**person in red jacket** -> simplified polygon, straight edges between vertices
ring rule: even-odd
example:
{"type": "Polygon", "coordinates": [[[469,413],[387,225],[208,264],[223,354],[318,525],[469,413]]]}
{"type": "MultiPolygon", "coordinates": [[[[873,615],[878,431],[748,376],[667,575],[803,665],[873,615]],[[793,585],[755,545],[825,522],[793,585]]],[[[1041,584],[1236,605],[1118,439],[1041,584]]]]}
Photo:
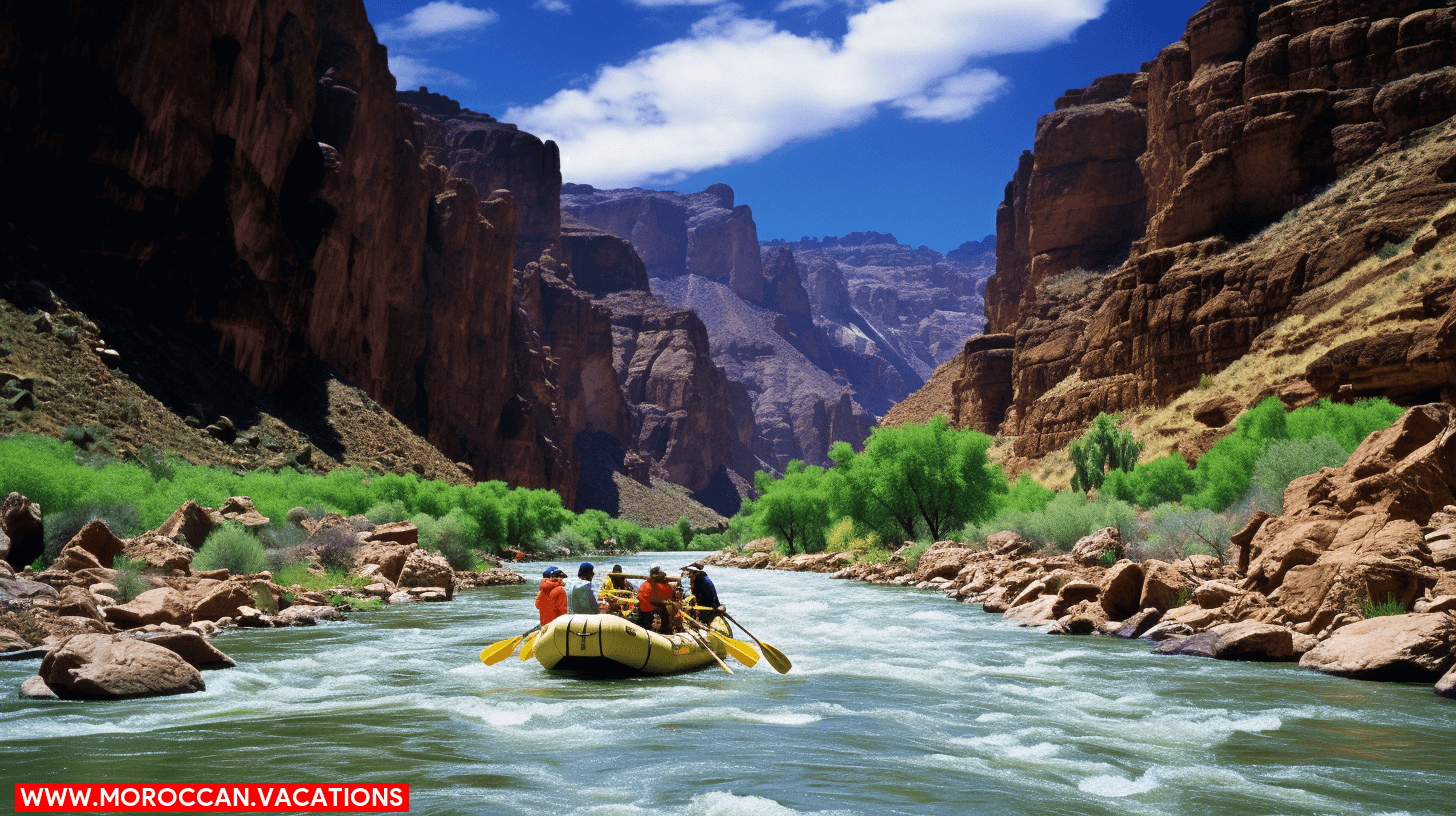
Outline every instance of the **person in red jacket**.
{"type": "Polygon", "coordinates": [[[567,613],[568,601],[564,586],[565,573],[558,567],[550,567],[543,573],[543,577],[535,604],[539,612],[540,624],[544,626],[556,618],[567,613]]]}
{"type": "Polygon", "coordinates": [[[638,590],[639,608],[639,625],[650,630],[655,629],[664,634],[671,634],[675,629],[672,618],[672,605],[674,586],[668,582],[668,576],[659,565],[652,565],[648,578],[638,590]]]}

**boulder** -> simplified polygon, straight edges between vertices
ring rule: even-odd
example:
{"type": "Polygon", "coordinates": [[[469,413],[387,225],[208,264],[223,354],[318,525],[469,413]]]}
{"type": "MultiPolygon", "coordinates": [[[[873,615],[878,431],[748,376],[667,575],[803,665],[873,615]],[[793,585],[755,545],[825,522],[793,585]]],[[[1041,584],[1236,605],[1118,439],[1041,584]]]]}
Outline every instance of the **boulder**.
{"type": "Polygon", "coordinates": [[[23,570],[44,553],[44,532],[41,507],[19,493],[11,492],[0,505],[0,526],[9,542],[9,548],[2,558],[15,569],[23,570]]]}
{"type": "MultiPolygon", "coordinates": [[[[257,511],[249,497],[245,496],[228,497],[217,509],[208,511],[209,516],[214,525],[220,524],[226,521],[232,521],[251,528],[263,527],[269,524],[270,519],[262,515],[257,511]]],[[[201,546],[201,542],[196,542],[195,546],[201,546]]]]}
{"type": "Polygon", "coordinates": [[[1253,621],[1217,625],[1190,637],[1173,639],[1162,642],[1154,650],[1156,654],[1188,655],[1227,660],[1262,661],[1294,661],[1299,657],[1294,644],[1292,631],[1284,627],[1253,621]]]}
{"type": "Polygon", "coordinates": [[[126,541],[123,552],[127,558],[143,562],[149,567],[170,574],[173,570],[189,571],[193,553],[191,549],[181,546],[171,538],[153,533],[145,533],[136,538],[126,541]]]}
{"type": "Polygon", "coordinates": [[[74,699],[120,699],[190,693],[205,690],[205,684],[199,672],[176,653],[164,647],[117,635],[84,634],[73,636],[43,659],[38,675],[59,697],[74,699]]]}
{"type": "MultiPolygon", "coordinates": [[[[105,568],[111,568],[115,556],[124,552],[125,542],[114,534],[107,523],[101,519],[94,519],[89,522],[63,547],[56,564],[66,561],[69,554],[79,549],[93,558],[83,559],[88,567],[93,563],[105,568]]],[[[62,567],[74,572],[86,567],[81,566],[73,567],[62,567]]]]}
{"type": "Polygon", "coordinates": [[[1102,592],[1100,601],[1109,618],[1116,620],[1123,620],[1141,608],[1139,604],[1142,595],[1143,569],[1139,564],[1124,560],[1117,563],[1104,575],[1102,592]]]}
{"type": "Polygon", "coordinates": [[[1054,608],[1055,617],[1059,618],[1066,614],[1072,607],[1085,602],[1095,602],[1102,592],[1098,585],[1082,579],[1074,579],[1061,586],[1057,593],[1054,608]]]}
{"type": "Polygon", "coordinates": [[[142,593],[128,603],[107,607],[104,613],[106,620],[119,628],[128,629],[154,624],[170,623],[185,627],[193,620],[192,606],[184,595],[169,587],[163,587],[142,593]]]}
{"type": "Polygon", "coordinates": [[[1194,580],[1175,568],[1172,564],[1156,560],[1150,560],[1143,563],[1143,582],[1141,594],[1138,601],[1138,608],[1154,607],[1164,611],[1179,605],[1191,598],[1191,593],[1197,584],[1194,580]]]}
{"type": "Polygon", "coordinates": [[[986,536],[986,551],[994,555],[1009,558],[1016,558],[1036,550],[1035,546],[1013,531],[1003,531],[986,536]]]}
{"type": "Polygon", "coordinates": [[[276,616],[280,625],[297,626],[309,626],[314,625],[319,621],[342,621],[346,619],[344,614],[338,609],[330,605],[295,605],[283,610],[276,616]]]}
{"type": "Polygon", "coordinates": [[[235,581],[207,583],[193,588],[188,594],[192,601],[191,615],[194,620],[218,620],[225,617],[236,617],[240,608],[257,603],[249,588],[235,581]]]}
{"type": "Polygon", "coordinates": [[[1163,612],[1155,608],[1148,608],[1134,614],[1126,619],[1120,628],[1116,631],[1115,636],[1121,638],[1132,639],[1141,637],[1161,621],[1163,612]]]}
{"type": "Polygon", "coordinates": [[[8,629],[0,628],[0,653],[20,651],[25,650],[30,648],[30,644],[17,633],[8,629]]]}
{"type": "Polygon", "coordinates": [[[1116,527],[1106,527],[1078,540],[1071,551],[1071,556],[1078,565],[1086,567],[1104,566],[1123,558],[1124,552],[1124,544],[1120,533],[1116,527]]]}
{"type": "Polygon", "coordinates": [[[953,541],[937,542],[923,553],[920,559],[914,577],[918,582],[937,578],[953,578],[978,555],[977,551],[953,541]]]}
{"type": "Polygon", "coordinates": [[[1223,581],[1209,581],[1200,585],[1193,590],[1192,597],[1193,602],[1204,609],[1218,609],[1232,599],[1247,594],[1247,591],[1223,581]]]}
{"type": "Polygon", "coordinates": [[[418,529],[413,523],[406,521],[400,521],[375,526],[363,534],[363,543],[367,544],[373,542],[401,544],[405,545],[418,544],[418,529]]]}
{"type": "Polygon", "coordinates": [[[235,661],[219,650],[199,632],[189,629],[180,631],[136,632],[128,632],[121,636],[163,647],[175,653],[192,666],[198,669],[222,669],[236,666],[235,661]]]}
{"type": "Polygon", "coordinates": [[[23,681],[20,688],[19,695],[22,699],[43,700],[57,700],[61,698],[50,688],[40,676],[33,676],[23,681]]]}
{"type": "Polygon", "coordinates": [[[92,592],[76,586],[67,586],[62,589],[59,594],[55,611],[57,615],[82,617],[101,621],[103,617],[92,592]]]}
{"type": "Polygon", "coordinates": [[[1006,620],[1016,622],[1023,626],[1031,627],[1038,626],[1049,626],[1057,622],[1053,612],[1056,601],[1056,595],[1048,594],[1037,597],[1031,601],[1009,609],[1004,615],[1006,620]]]}
{"type": "Polygon", "coordinates": [[[1434,691],[1439,696],[1452,699],[1456,699],[1456,667],[1447,671],[1435,685],[1434,691]]]}
{"type": "Polygon", "coordinates": [[[175,543],[183,540],[193,549],[199,549],[216,524],[207,510],[189,499],[170,515],[166,521],[153,532],[158,535],[171,539],[175,543]]]}
{"type": "Polygon", "coordinates": [[[44,598],[56,598],[58,594],[55,588],[47,584],[19,577],[0,578],[0,602],[44,598]]]}
{"type": "Polygon", "coordinates": [[[414,546],[390,541],[366,542],[356,552],[356,574],[363,574],[362,569],[372,566],[376,569],[369,574],[370,577],[377,576],[393,584],[398,584],[400,577],[411,552],[419,548],[414,546]]]}
{"type": "Polygon", "coordinates": [[[441,556],[418,549],[410,551],[397,583],[400,587],[440,587],[452,599],[455,585],[454,572],[447,561],[441,556]]]}
{"type": "Polygon", "coordinates": [[[1379,617],[1357,622],[1341,628],[1301,658],[1299,665],[1329,674],[1358,679],[1403,682],[1436,682],[1456,664],[1456,616],[1441,614],[1409,614],[1379,617]]]}

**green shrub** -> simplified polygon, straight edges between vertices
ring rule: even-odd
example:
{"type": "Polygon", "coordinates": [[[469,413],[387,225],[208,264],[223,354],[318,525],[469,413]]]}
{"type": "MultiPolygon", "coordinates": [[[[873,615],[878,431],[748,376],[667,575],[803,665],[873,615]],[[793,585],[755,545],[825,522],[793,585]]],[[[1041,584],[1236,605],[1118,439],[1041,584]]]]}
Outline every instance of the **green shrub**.
{"type": "Polygon", "coordinates": [[[1188,467],[1181,454],[1175,453],[1154,460],[1138,467],[1135,472],[1111,471],[1102,485],[1102,492],[1120,500],[1146,508],[1180,500],[1194,490],[1196,484],[1193,470],[1188,467]]]}
{"type": "Polygon", "coordinates": [[[115,555],[112,568],[117,574],[113,582],[118,589],[118,601],[125,603],[133,599],[143,592],[153,588],[150,582],[143,577],[147,565],[143,561],[132,559],[123,555],[115,555]]]}
{"type": "Polygon", "coordinates": [[[1387,595],[1387,599],[1382,603],[1376,603],[1367,597],[1361,601],[1361,610],[1364,617],[1369,618],[1405,614],[1407,610],[1404,604],[1391,595],[1387,595]]]}
{"type": "Polygon", "coordinates": [[[1227,561],[1231,537],[1247,523],[1247,517],[1228,511],[1219,514],[1206,509],[1189,508],[1176,504],[1163,504],[1148,512],[1144,518],[1142,535],[1150,554],[1159,555],[1166,559],[1175,559],[1197,554],[1211,555],[1222,561],[1227,561]]]}
{"type": "Polygon", "coordinates": [[[256,573],[268,569],[268,560],[264,549],[258,538],[241,525],[229,522],[216,527],[207,537],[202,547],[193,558],[192,569],[203,571],[225,569],[236,575],[256,573]]]}
{"type": "Polygon", "coordinates": [[[826,534],[826,550],[833,552],[844,552],[858,550],[873,550],[879,548],[879,536],[874,532],[870,532],[862,536],[857,536],[854,521],[848,517],[844,517],[834,524],[826,534]]]}
{"type": "Polygon", "coordinates": [[[409,514],[401,500],[391,500],[378,503],[369,508],[364,514],[372,524],[379,525],[403,521],[409,518],[409,514]]]}
{"type": "Polygon", "coordinates": [[[544,540],[542,547],[548,552],[555,552],[564,549],[568,555],[575,555],[589,552],[596,548],[593,543],[572,527],[566,527],[544,540]]]}
{"type": "Polygon", "coordinates": [[[1072,482],[1072,489],[1087,492],[1101,487],[1109,471],[1123,471],[1131,473],[1135,470],[1143,445],[1133,439],[1131,433],[1116,427],[1117,417],[1099,413],[1083,436],[1070,444],[1069,452],[1075,471],[1072,482]]]}
{"type": "Polygon", "coordinates": [[[1106,494],[1091,502],[1079,491],[1062,491],[1041,510],[1036,512],[1004,511],[986,522],[968,527],[960,536],[967,540],[982,540],[990,534],[1004,530],[1011,530],[1029,541],[1044,545],[1051,545],[1068,552],[1077,540],[1105,527],[1116,527],[1126,542],[1135,539],[1137,513],[1132,506],[1106,494]]]}
{"type": "Polygon", "coordinates": [[[1043,486],[1028,474],[1024,473],[1010,486],[999,509],[1027,512],[1041,511],[1056,496],[1056,492],[1043,486]]]}
{"type": "Polygon", "coordinates": [[[1283,493],[1294,479],[1316,472],[1325,467],[1342,467],[1350,455],[1333,437],[1322,434],[1308,441],[1295,440],[1277,440],[1269,442],[1255,463],[1251,477],[1250,502],[1253,507],[1275,514],[1283,513],[1283,493]]]}
{"type": "Polygon", "coordinates": [[[372,580],[349,574],[344,570],[336,568],[326,568],[320,576],[309,571],[306,563],[293,563],[273,573],[273,582],[282,586],[299,586],[307,591],[323,591],[339,586],[358,588],[368,585],[372,580]]]}
{"type": "Polygon", "coordinates": [[[907,570],[914,573],[918,568],[919,562],[926,551],[932,546],[932,542],[927,540],[918,542],[907,549],[904,553],[905,565],[907,570]]]}

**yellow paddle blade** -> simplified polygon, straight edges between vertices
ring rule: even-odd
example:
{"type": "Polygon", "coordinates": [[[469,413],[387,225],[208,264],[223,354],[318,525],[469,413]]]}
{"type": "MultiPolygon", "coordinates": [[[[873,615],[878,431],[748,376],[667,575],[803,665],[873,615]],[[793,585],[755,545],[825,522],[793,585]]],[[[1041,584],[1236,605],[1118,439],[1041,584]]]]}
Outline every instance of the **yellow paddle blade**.
{"type": "Polygon", "coordinates": [[[723,644],[729,655],[739,662],[752,668],[758,661],[760,656],[746,643],[712,632],[711,635],[723,644]]]}
{"type": "Polygon", "coordinates": [[[480,655],[481,661],[487,665],[493,665],[509,657],[525,637],[522,635],[492,644],[484,649],[480,655]]]}
{"type": "Polygon", "coordinates": [[[783,674],[787,673],[792,667],[792,663],[786,655],[772,645],[761,640],[758,642],[763,651],[763,655],[769,663],[778,673],[783,674]]]}
{"type": "Polygon", "coordinates": [[[534,650],[534,645],[537,635],[534,633],[525,638],[521,648],[520,657],[521,661],[527,661],[533,656],[534,650]]]}

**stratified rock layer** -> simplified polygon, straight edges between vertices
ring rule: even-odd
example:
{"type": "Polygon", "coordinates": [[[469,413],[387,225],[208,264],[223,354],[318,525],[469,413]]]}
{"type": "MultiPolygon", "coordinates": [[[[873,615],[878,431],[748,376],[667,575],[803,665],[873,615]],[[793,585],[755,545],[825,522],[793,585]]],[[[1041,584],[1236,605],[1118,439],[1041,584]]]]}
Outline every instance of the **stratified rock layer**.
{"type": "MultiPolygon", "coordinates": [[[[1389,246],[1424,253],[1447,235],[1433,221],[1456,192],[1456,177],[1446,163],[1456,154],[1439,131],[1456,110],[1456,72],[1451,67],[1453,9],[1441,2],[1360,0],[1211,0],[1189,22],[1184,36],[1135,73],[1108,76],[1063,96],[1039,123],[1033,150],[1024,155],[998,212],[997,271],[986,287],[987,332],[1013,336],[1013,357],[1007,370],[1002,347],[980,349],[936,376],[953,381],[932,386],[939,406],[924,405],[916,414],[962,406],[962,423],[1016,438],[1014,454],[1035,459],[1068,444],[1096,414],[1162,405],[1248,354],[1265,332],[1295,309],[1317,316],[1319,289],[1389,246]],[[1270,228],[1288,213],[1293,226],[1270,228]]],[[[1411,405],[1434,398],[1456,381],[1432,325],[1387,338],[1367,337],[1337,349],[1307,372],[1314,394],[1387,394],[1411,405]]],[[[1270,373],[1259,387],[1302,389],[1303,370],[1270,373]]],[[[1399,317],[1435,321],[1450,306],[1441,299],[1456,283],[1429,294],[1427,314],[1399,317]]]]}

